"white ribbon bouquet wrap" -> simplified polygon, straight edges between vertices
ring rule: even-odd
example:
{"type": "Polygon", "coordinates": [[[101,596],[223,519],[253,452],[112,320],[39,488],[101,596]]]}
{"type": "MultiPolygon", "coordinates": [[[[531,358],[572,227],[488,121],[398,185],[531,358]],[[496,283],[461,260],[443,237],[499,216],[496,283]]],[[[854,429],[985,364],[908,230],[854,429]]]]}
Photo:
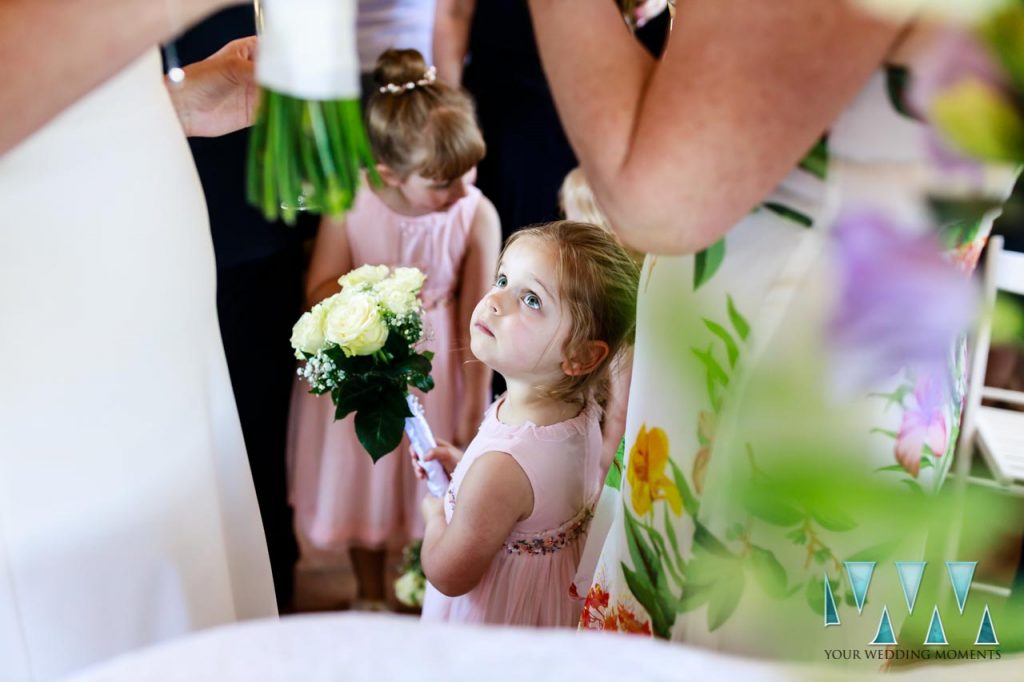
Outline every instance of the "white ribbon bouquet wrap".
{"type": "Polygon", "coordinates": [[[361,116],[359,79],[360,75],[355,36],[356,0],[260,0],[257,5],[261,35],[255,75],[263,90],[251,137],[247,186],[248,201],[259,208],[268,220],[281,219],[293,225],[299,210],[339,215],[350,208],[361,179],[361,169],[366,167],[373,182],[379,181],[361,116]]]}

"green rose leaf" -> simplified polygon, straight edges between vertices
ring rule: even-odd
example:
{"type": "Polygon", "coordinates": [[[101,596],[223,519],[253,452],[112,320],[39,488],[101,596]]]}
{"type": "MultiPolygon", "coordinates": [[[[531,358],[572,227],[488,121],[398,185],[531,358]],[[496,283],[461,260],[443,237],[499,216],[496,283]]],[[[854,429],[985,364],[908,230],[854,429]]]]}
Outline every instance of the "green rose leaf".
{"type": "Polygon", "coordinates": [[[377,401],[381,388],[373,384],[355,380],[349,380],[334,390],[332,394],[336,406],[335,415],[336,420],[342,419],[352,412],[362,409],[364,405],[370,404],[377,401]]]}
{"type": "Polygon", "coordinates": [[[397,448],[402,438],[404,431],[404,417],[397,415],[381,405],[368,405],[360,408],[355,417],[355,429],[360,442],[370,455],[374,462],[397,448]]]}
{"type": "Polygon", "coordinates": [[[413,354],[396,363],[395,367],[401,373],[413,373],[417,374],[428,375],[432,368],[431,360],[426,357],[422,354],[413,354]]]}

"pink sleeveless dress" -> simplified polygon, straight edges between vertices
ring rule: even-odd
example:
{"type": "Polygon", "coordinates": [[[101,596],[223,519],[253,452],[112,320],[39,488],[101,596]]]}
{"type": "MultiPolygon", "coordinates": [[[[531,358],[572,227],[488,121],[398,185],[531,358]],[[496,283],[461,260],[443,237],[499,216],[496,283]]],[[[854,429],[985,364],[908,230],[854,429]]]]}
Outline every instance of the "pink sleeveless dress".
{"type": "Polygon", "coordinates": [[[486,453],[497,451],[511,455],[527,475],[534,493],[534,509],[530,516],[516,525],[479,584],[466,594],[456,597],[447,597],[428,583],[422,614],[422,620],[548,627],[575,627],[581,614],[582,602],[570,593],[592,512],[602,487],[600,407],[592,401],[574,419],[542,427],[528,422],[515,427],[500,422],[498,413],[505,398],[499,398],[488,410],[479,431],[455,470],[446,496],[445,513],[449,523],[456,507],[460,484],[475,460],[486,453]]]}
{"type": "MultiPolygon", "coordinates": [[[[374,464],[356,437],[353,414],[336,423],[332,401],[326,396],[310,395],[306,382],[296,381],[292,396],[288,450],[290,502],[294,505],[297,531],[318,549],[341,550],[351,546],[370,548],[399,547],[412,538],[422,537],[423,527],[419,506],[427,487],[414,474],[408,454],[408,440],[374,464]]],[[[425,310],[423,348],[434,351],[432,376],[436,387],[426,395],[418,393],[434,435],[451,441],[457,420],[456,406],[463,400],[460,352],[456,347],[457,287],[472,222],[482,194],[476,187],[469,187],[465,196],[446,211],[413,217],[395,213],[364,185],[345,220],[354,268],[364,264],[417,267],[427,275],[422,294],[425,310]]]]}

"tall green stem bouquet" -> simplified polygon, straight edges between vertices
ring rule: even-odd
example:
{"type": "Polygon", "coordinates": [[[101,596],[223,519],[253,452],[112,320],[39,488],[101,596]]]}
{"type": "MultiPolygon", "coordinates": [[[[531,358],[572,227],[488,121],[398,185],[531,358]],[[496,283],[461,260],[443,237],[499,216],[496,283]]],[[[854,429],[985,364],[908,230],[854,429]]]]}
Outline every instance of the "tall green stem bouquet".
{"type": "Polygon", "coordinates": [[[256,76],[263,89],[250,141],[247,178],[247,200],[262,211],[267,220],[280,220],[293,225],[300,210],[339,216],[350,208],[361,180],[361,169],[366,167],[372,182],[379,182],[360,110],[359,69],[355,46],[355,0],[256,0],[257,18],[261,34],[256,76]]]}

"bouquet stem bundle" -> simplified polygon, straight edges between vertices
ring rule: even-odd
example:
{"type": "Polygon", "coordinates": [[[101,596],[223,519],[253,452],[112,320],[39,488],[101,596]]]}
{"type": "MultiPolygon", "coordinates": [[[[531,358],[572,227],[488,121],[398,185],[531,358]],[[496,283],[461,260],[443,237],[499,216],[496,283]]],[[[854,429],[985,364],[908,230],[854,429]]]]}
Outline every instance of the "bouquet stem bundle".
{"type": "Polygon", "coordinates": [[[350,208],[362,179],[361,168],[367,168],[371,183],[379,183],[361,112],[359,90],[359,64],[355,46],[356,0],[255,0],[260,42],[256,70],[261,89],[260,101],[250,139],[246,196],[268,221],[282,220],[292,226],[301,210],[338,216],[350,208]]]}
{"type": "Polygon", "coordinates": [[[364,129],[358,100],[317,101],[301,99],[264,88],[257,117],[250,139],[247,181],[248,202],[260,209],[267,221],[281,220],[293,226],[299,210],[338,216],[350,208],[361,180],[360,169],[366,167],[373,183],[379,183],[369,142],[364,129]]]}

